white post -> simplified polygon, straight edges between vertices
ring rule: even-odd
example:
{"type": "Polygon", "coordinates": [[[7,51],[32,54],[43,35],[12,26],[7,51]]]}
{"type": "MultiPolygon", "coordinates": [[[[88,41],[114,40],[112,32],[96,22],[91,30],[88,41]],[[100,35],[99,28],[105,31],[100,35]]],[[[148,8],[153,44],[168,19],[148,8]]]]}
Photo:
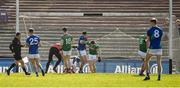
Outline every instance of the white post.
{"type": "Polygon", "coordinates": [[[170,18],[169,23],[169,51],[170,65],[169,63],[170,67],[170,70],[169,68],[170,72],[168,73],[172,74],[172,66],[173,52],[173,41],[172,43],[173,35],[173,16],[172,18],[173,12],[173,4],[172,0],[169,0],[169,20],[170,18]]]}
{"type": "Polygon", "coordinates": [[[16,33],[19,32],[19,0],[16,0],[16,33]]]}

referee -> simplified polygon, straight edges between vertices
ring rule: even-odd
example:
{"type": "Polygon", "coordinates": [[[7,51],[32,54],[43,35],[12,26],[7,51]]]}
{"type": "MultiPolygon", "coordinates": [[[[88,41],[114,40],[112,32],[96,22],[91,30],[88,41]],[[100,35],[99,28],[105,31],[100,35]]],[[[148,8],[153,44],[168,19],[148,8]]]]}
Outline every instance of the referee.
{"type": "Polygon", "coordinates": [[[24,63],[21,56],[21,47],[24,47],[24,45],[21,45],[20,39],[21,37],[21,33],[16,33],[15,37],[12,41],[12,42],[9,47],[11,51],[12,52],[15,59],[15,62],[13,62],[7,71],[7,75],[11,75],[10,74],[11,69],[17,65],[20,65],[25,73],[25,75],[29,75],[31,74],[26,71],[24,63]]]}

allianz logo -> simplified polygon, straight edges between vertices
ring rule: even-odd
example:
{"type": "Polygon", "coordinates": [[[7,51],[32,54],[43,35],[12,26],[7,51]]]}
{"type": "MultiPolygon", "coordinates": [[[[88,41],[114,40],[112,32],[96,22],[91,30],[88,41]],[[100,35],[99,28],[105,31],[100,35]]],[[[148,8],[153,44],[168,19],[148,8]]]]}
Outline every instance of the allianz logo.
{"type": "MultiPolygon", "coordinates": [[[[140,73],[141,67],[135,67],[128,65],[117,65],[115,69],[114,73],[124,73],[135,74],[139,74],[140,73]]],[[[155,74],[159,71],[158,70],[157,64],[153,64],[150,68],[150,72],[151,74],[155,74]]],[[[163,72],[163,67],[162,70],[163,72]]]]}

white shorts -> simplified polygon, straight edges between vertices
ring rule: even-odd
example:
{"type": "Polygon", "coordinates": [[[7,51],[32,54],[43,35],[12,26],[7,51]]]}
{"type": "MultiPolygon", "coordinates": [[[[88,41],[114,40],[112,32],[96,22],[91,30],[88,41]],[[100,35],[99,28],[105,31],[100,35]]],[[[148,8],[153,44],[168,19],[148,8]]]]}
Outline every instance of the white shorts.
{"type": "Polygon", "coordinates": [[[71,53],[71,49],[70,51],[63,51],[63,55],[65,56],[69,55],[70,57],[71,53]]]}
{"type": "Polygon", "coordinates": [[[141,51],[138,51],[138,56],[139,54],[142,58],[146,58],[146,53],[141,51]]]}
{"type": "Polygon", "coordinates": [[[80,50],[79,52],[80,56],[84,56],[87,55],[86,50],[80,50]]]}
{"type": "Polygon", "coordinates": [[[162,55],[162,49],[149,49],[148,52],[149,54],[156,55],[162,55]]]}
{"type": "Polygon", "coordinates": [[[38,54],[29,54],[28,57],[30,59],[35,59],[33,58],[39,59],[40,57],[40,55],[38,54]]]}
{"type": "Polygon", "coordinates": [[[96,61],[97,59],[97,55],[90,55],[89,53],[89,57],[88,60],[91,61],[96,61]]]}

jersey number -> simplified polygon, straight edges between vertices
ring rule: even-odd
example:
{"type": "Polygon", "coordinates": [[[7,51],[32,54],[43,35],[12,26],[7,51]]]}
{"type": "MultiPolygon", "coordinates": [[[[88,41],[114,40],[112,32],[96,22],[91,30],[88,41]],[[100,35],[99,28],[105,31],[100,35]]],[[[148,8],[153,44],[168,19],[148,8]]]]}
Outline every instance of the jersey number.
{"type": "Polygon", "coordinates": [[[30,38],[29,42],[30,40],[30,45],[37,45],[38,43],[38,39],[36,38],[30,38]]]}
{"type": "Polygon", "coordinates": [[[69,39],[66,39],[66,44],[71,44],[71,38],[67,38],[69,39]]]}
{"type": "Polygon", "coordinates": [[[159,38],[160,36],[159,31],[157,30],[154,31],[154,36],[155,38],[159,38]]]}

